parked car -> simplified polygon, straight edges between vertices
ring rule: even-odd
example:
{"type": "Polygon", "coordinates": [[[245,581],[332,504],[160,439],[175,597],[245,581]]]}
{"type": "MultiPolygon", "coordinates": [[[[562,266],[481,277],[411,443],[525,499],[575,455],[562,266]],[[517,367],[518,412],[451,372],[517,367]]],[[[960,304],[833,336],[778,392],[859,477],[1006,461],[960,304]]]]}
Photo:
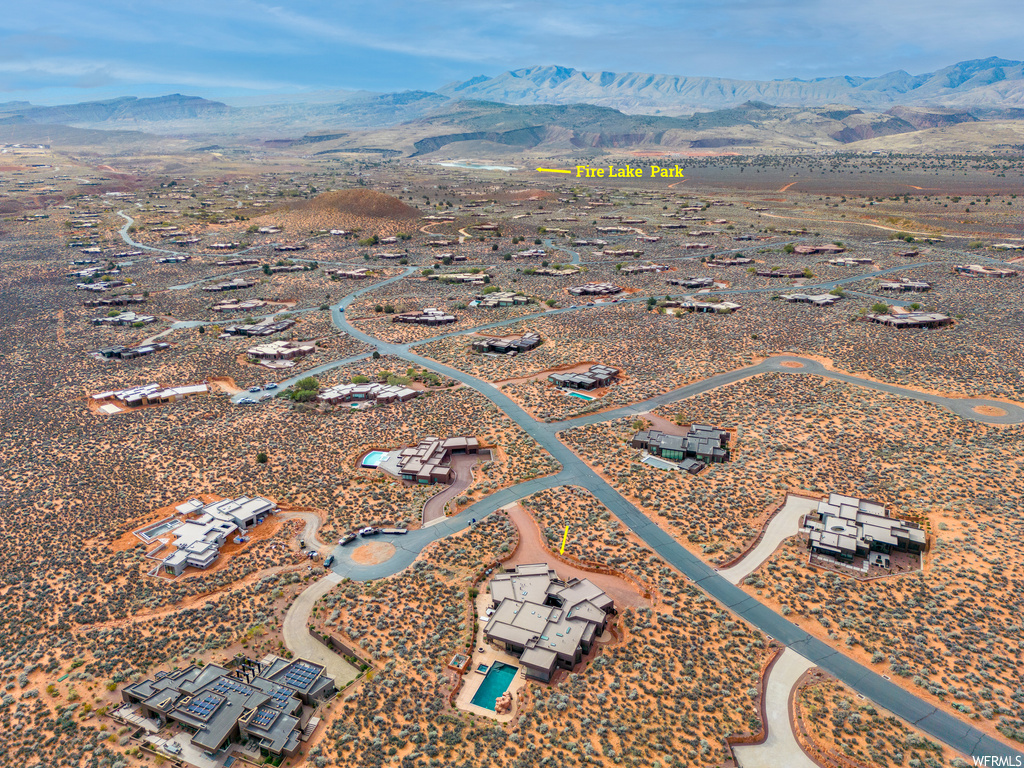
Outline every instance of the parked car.
{"type": "Polygon", "coordinates": [[[380,529],[376,527],[368,526],[363,528],[359,531],[359,535],[363,537],[373,536],[380,533],[380,529]]]}
{"type": "Polygon", "coordinates": [[[261,391],[261,387],[259,386],[253,386],[247,390],[251,393],[257,393],[261,391]]]}
{"type": "Polygon", "coordinates": [[[350,533],[342,537],[339,541],[339,545],[345,545],[353,541],[357,538],[356,534],[350,533]]]}
{"type": "Polygon", "coordinates": [[[174,755],[180,754],[182,750],[181,745],[176,742],[168,742],[164,744],[164,750],[168,753],[174,755]]]}
{"type": "Polygon", "coordinates": [[[251,398],[247,397],[239,400],[237,404],[244,405],[249,405],[256,404],[256,400],[251,398]]]}
{"type": "Polygon", "coordinates": [[[278,384],[272,382],[264,385],[264,389],[267,390],[274,390],[278,388],[278,384]]]}
{"type": "Polygon", "coordinates": [[[330,555],[325,559],[323,564],[325,568],[330,568],[333,564],[335,560],[334,556],[330,555]]]}

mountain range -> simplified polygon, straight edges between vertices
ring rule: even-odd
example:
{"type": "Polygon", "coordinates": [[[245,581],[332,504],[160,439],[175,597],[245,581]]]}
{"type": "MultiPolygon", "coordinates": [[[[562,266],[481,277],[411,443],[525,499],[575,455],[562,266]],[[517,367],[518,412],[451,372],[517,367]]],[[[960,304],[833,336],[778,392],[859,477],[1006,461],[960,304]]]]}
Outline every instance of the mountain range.
{"type": "MultiPolygon", "coordinates": [[[[43,132],[93,143],[105,134],[136,140],[147,134],[183,139],[260,141],[273,148],[313,154],[360,151],[417,156],[449,151],[493,153],[527,150],[571,152],[643,148],[687,149],[750,148],[800,149],[837,147],[892,136],[955,128],[957,135],[971,136],[965,124],[1003,120],[1017,127],[1024,112],[1024,63],[992,58],[964,62],[916,77],[901,71],[875,78],[845,77],[812,80],[746,81],[628,73],[589,73],[562,67],[536,67],[447,85],[437,91],[386,93],[339,91],[248,100],[235,105],[179,94],[150,98],[129,97],[59,106],[38,106],[25,102],[0,103],[0,140],[24,141],[43,132]]],[[[945,133],[946,144],[957,139],[945,133]]]]}
{"type": "Polygon", "coordinates": [[[627,113],[676,114],[732,107],[750,101],[762,101],[781,106],[818,106],[826,104],[846,104],[867,108],[886,109],[895,105],[916,105],[966,107],[1024,107],[1024,62],[993,58],[964,61],[927,74],[913,75],[901,70],[876,77],[845,76],[805,80],[796,79],[763,81],[637,73],[587,72],[560,66],[538,66],[507,72],[494,77],[480,76],[438,88],[437,93],[456,99],[475,99],[514,104],[565,104],[584,103],[610,107],[627,113]]]}

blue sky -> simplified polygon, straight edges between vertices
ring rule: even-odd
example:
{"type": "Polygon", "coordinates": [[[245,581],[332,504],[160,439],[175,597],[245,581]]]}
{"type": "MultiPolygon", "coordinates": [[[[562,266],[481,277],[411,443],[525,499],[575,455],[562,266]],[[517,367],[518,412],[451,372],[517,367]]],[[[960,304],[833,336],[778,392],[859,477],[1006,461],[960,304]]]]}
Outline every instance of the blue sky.
{"type": "Polygon", "coordinates": [[[527,66],[557,64],[584,69],[760,79],[825,77],[845,74],[871,76],[903,68],[915,75],[966,59],[994,56],[1016,59],[1024,30],[1020,0],[986,0],[982,5],[951,0],[651,0],[644,2],[509,0],[375,0],[355,3],[294,0],[286,4],[251,0],[39,0],[7,4],[0,22],[0,101],[27,100],[46,105],[126,95],[141,96],[177,92],[230,100],[258,94],[344,89],[384,91],[436,88],[448,82],[527,66]]]}

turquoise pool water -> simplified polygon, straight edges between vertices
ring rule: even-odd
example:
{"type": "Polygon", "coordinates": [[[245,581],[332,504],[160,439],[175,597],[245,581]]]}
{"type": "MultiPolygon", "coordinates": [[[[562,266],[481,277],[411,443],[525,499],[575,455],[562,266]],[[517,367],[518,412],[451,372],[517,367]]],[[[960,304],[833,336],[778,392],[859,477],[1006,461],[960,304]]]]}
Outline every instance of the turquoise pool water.
{"type": "Polygon", "coordinates": [[[570,396],[589,401],[596,399],[592,396],[586,395],[585,394],[573,391],[567,392],[570,396]]]}
{"type": "Polygon", "coordinates": [[[471,703],[489,710],[494,711],[497,699],[506,691],[518,672],[518,668],[499,662],[495,662],[487,673],[480,685],[479,689],[473,697],[471,703]]]}
{"type": "Polygon", "coordinates": [[[361,467],[373,468],[377,468],[379,465],[387,455],[387,453],[382,451],[370,451],[363,459],[361,463],[361,467]]]}

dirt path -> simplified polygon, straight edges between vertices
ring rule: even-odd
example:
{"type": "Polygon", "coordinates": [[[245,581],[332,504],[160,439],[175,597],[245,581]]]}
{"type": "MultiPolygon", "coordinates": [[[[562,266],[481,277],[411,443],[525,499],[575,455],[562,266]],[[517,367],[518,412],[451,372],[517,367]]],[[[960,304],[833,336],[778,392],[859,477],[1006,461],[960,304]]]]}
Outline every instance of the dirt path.
{"type": "Polygon", "coordinates": [[[796,184],[798,183],[796,182],[791,182],[780,189],[779,192],[784,192],[788,190],[796,184]]]}
{"type": "Polygon", "coordinates": [[[323,549],[328,548],[333,548],[333,544],[324,541],[319,538],[318,532],[322,522],[320,518],[316,513],[309,511],[288,511],[280,513],[280,519],[285,521],[293,519],[298,519],[304,522],[305,526],[299,536],[307,545],[307,549],[311,548],[314,541],[324,555],[323,549]]]}
{"type": "MultiPolygon", "coordinates": [[[[643,599],[638,589],[626,581],[615,576],[589,572],[555,559],[548,548],[534,519],[520,504],[516,503],[505,508],[510,519],[519,531],[520,542],[513,558],[505,562],[505,568],[526,564],[543,562],[548,563],[555,569],[559,577],[563,579],[575,578],[588,579],[615,600],[616,608],[649,606],[651,601],[643,599]]],[[[578,557],[586,558],[586,552],[575,552],[578,557]]],[[[572,538],[572,529],[570,525],[570,541],[572,538]]]]}

